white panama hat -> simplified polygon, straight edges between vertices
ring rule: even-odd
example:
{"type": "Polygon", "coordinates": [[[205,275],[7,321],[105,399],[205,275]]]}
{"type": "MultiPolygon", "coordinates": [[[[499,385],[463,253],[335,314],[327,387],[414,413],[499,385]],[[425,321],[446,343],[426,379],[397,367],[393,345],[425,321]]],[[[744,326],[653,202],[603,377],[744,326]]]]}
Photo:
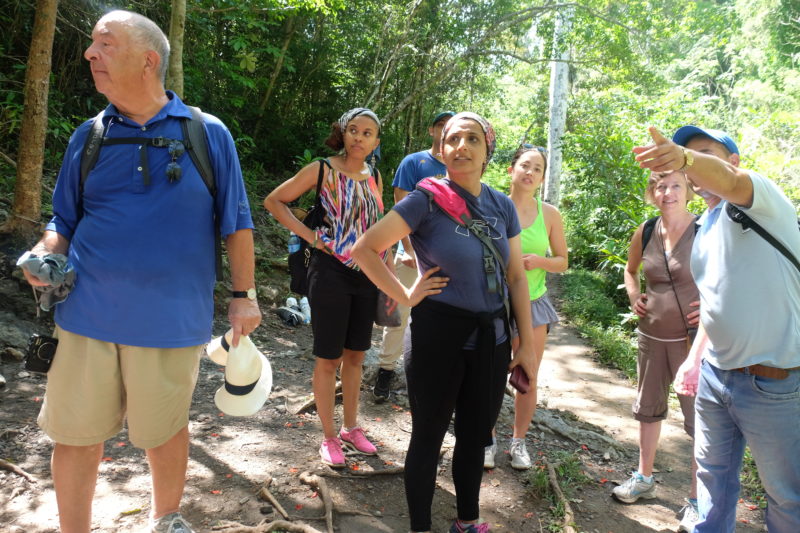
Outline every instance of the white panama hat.
{"type": "Polygon", "coordinates": [[[247,336],[241,336],[237,347],[230,346],[228,353],[225,371],[225,383],[215,393],[215,403],[220,410],[229,416],[249,416],[254,414],[264,405],[272,387],[272,375],[270,363],[247,336]]]}
{"type": "Polygon", "coordinates": [[[213,338],[206,347],[206,352],[210,359],[219,365],[224,366],[227,364],[228,354],[232,340],[233,330],[229,329],[224,336],[213,338]]]}

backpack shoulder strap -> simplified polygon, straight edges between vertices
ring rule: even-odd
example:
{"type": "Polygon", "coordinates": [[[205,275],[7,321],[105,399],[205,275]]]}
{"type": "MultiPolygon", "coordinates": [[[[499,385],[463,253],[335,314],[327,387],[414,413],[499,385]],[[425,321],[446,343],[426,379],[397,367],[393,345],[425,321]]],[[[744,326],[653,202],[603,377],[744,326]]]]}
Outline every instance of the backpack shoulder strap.
{"type": "Polygon", "coordinates": [[[102,144],[104,133],[104,125],[102,119],[105,111],[101,111],[92,121],[91,126],[86,138],[83,149],[81,153],[80,170],[80,190],[82,198],[83,187],[89,173],[95,166],[99,157],[100,148],[102,144]]]}
{"type": "Polygon", "coordinates": [[[191,119],[180,120],[186,147],[192,161],[200,174],[213,198],[216,194],[216,183],[212,165],[210,159],[207,138],[207,134],[204,125],[204,119],[202,111],[198,107],[192,106],[188,106],[192,116],[191,119]]]}
{"type": "MultiPolygon", "coordinates": [[[[646,220],[643,227],[642,236],[642,252],[645,249],[650,239],[651,239],[654,228],[657,222],[660,217],[656,216],[646,220]]],[[[695,230],[696,233],[696,227],[695,230]]]]}
{"type": "Polygon", "coordinates": [[[752,229],[775,248],[783,255],[800,271],[800,263],[794,255],[781,243],[765,229],[735,205],[727,201],[726,212],[730,219],[735,222],[741,224],[744,229],[752,229]]]}

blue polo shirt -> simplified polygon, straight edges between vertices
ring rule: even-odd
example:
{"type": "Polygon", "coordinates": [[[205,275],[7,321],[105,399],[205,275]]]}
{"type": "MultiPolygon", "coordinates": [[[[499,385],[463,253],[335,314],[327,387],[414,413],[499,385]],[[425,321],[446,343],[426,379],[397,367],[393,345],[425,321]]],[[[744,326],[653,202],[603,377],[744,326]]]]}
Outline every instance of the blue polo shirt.
{"type": "MultiPolygon", "coordinates": [[[[101,146],[97,163],[85,182],[83,197],[83,217],[79,212],[80,155],[91,126],[91,121],[84,122],[71,136],[53,195],[53,217],[46,229],[55,231],[70,240],[69,258],[77,273],[75,288],[66,300],[56,306],[55,321],[63,329],[99,340],[127,345],[168,348],[198,345],[210,340],[213,314],[213,290],[215,282],[214,213],[218,214],[223,238],[239,229],[254,228],[235,146],[228,129],[216,117],[207,117],[205,122],[210,156],[217,185],[216,205],[187,152],[176,159],[182,170],[181,180],[171,183],[166,176],[166,166],[172,160],[166,148],[129,144],[101,146]],[[140,150],[147,150],[150,184],[145,183],[140,150]]],[[[169,102],[143,126],[120,114],[112,104],[101,115],[107,137],[183,138],[180,117],[191,117],[190,111],[173,92],[168,91],[169,102]]]]}
{"type": "MultiPolygon", "coordinates": [[[[781,368],[800,366],[800,273],[782,254],[752,229],[743,230],[741,225],[731,220],[725,210],[726,202],[722,201],[699,220],[701,226],[695,239],[692,252],[691,268],[701,299],[701,320],[712,345],[703,356],[715,367],[727,370],[758,364],[781,368]]],[[[749,171],[753,187],[753,201],[751,207],[741,209],[793,253],[800,258],[800,236],[795,208],[776,184],[754,172],[749,171]]]]}

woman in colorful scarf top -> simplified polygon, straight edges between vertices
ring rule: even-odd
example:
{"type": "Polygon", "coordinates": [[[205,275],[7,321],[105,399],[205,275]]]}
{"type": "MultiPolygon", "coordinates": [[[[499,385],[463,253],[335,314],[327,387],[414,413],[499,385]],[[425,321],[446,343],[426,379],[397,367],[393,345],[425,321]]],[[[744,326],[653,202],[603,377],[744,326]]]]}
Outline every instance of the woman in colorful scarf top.
{"type": "Polygon", "coordinates": [[[520,364],[530,379],[535,379],[535,358],[527,281],[522,265],[519,222],[511,199],[480,182],[495,146],[494,131],[485,119],[473,113],[458,113],[448,122],[442,133],[443,160],[447,167],[447,177],[438,184],[445,194],[462,198],[482,234],[488,235],[503,261],[507,278],[502,280],[503,268],[486,267],[484,244],[471,231],[440,210],[419,187],[396,205],[390,213],[361,237],[352,251],[354,259],[379,288],[404,305],[412,307],[405,362],[412,417],[412,433],[405,464],[405,484],[412,532],[423,532],[431,530],[431,506],[435,485],[439,452],[454,411],[456,443],[453,456],[453,478],[456,489],[458,518],[451,526],[450,533],[489,531],[489,525],[479,521],[479,495],[485,446],[491,443],[491,431],[500,409],[508,370],[520,364]],[[410,289],[406,289],[380,257],[383,252],[406,235],[411,237],[421,275],[410,289]],[[520,329],[520,348],[511,362],[508,318],[504,303],[509,294],[520,329]]]}
{"type": "MultiPolygon", "coordinates": [[[[364,355],[371,344],[371,336],[377,301],[377,292],[372,282],[359,269],[351,257],[353,243],[382,216],[383,210],[379,173],[366,163],[366,159],[380,142],[380,120],[367,108],[356,108],[347,112],[334,124],[326,145],[340,152],[329,159],[310,163],[266,197],[264,205],[285,227],[307,241],[313,250],[308,270],[309,298],[314,339],[313,352],[316,358],[312,384],[319,418],[323,426],[324,438],[320,448],[321,462],[335,468],[346,466],[342,444],[362,454],[375,455],[377,451],[357,423],[358,405],[364,355]],[[325,165],[320,200],[325,216],[324,226],[312,231],[293,215],[287,204],[316,188],[321,165],[325,165]],[[337,434],[334,417],[336,372],[340,364],[345,424],[337,434]]],[[[379,260],[386,260],[384,253],[379,260]]]]}

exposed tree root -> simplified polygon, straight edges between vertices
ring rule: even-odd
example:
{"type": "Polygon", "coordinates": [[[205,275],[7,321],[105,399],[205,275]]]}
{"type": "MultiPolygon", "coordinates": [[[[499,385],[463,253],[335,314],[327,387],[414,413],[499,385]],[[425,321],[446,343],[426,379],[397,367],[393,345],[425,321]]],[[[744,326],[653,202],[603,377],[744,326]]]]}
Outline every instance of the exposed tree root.
{"type": "Polygon", "coordinates": [[[257,526],[246,526],[236,522],[225,521],[212,528],[215,531],[219,531],[223,533],[268,533],[278,531],[290,533],[324,533],[304,523],[298,523],[282,520],[277,520],[264,524],[260,524],[257,526]]]}
{"type": "Polygon", "coordinates": [[[24,478],[32,483],[36,483],[36,479],[32,475],[10,462],[0,459],[0,469],[12,472],[24,478]]]}
{"type": "Polygon", "coordinates": [[[328,533],[334,533],[333,522],[333,505],[327,483],[323,478],[308,471],[305,471],[300,474],[299,478],[302,482],[315,488],[321,496],[324,506],[325,512],[324,517],[328,533]]]}
{"type": "Polygon", "coordinates": [[[558,500],[562,505],[564,510],[564,515],[562,525],[563,529],[563,533],[577,533],[572,524],[574,521],[574,515],[568,500],[564,495],[560,487],[555,469],[552,463],[544,459],[548,471],[548,475],[551,487],[558,500]]]}

